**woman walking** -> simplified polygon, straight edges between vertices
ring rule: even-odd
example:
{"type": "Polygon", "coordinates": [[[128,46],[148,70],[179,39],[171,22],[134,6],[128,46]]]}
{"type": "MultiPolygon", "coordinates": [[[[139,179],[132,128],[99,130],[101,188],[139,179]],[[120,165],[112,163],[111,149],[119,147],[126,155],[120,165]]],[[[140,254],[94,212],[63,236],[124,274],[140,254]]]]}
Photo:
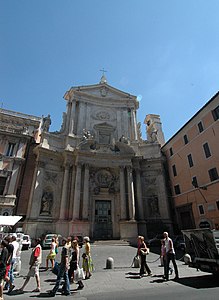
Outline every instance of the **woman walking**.
{"type": "Polygon", "coordinates": [[[146,270],[148,274],[148,275],[152,275],[152,273],[146,262],[146,257],[145,253],[149,250],[148,249],[144,241],[144,237],[142,236],[138,236],[138,253],[137,253],[140,257],[141,264],[140,269],[140,276],[144,276],[142,275],[145,274],[145,268],[146,270]]]}
{"type": "Polygon", "coordinates": [[[85,273],[85,279],[88,279],[92,276],[91,271],[93,271],[93,264],[91,256],[90,240],[89,237],[84,237],[84,253],[82,255],[83,260],[82,265],[83,269],[85,273]]]}
{"type": "MultiPolygon", "coordinates": [[[[68,273],[70,283],[71,282],[74,280],[74,271],[76,271],[79,267],[79,247],[78,242],[77,240],[73,240],[72,245],[72,251],[70,263],[70,267],[68,273]]],[[[84,285],[81,279],[78,280],[78,285],[79,285],[78,289],[83,289],[84,285]]]]}
{"type": "Polygon", "coordinates": [[[46,260],[46,270],[48,270],[48,265],[50,259],[52,265],[52,269],[54,268],[56,253],[56,249],[57,245],[55,239],[56,238],[52,238],[51,246],[50,251],[50,252],[47,257],[46,260]]]}

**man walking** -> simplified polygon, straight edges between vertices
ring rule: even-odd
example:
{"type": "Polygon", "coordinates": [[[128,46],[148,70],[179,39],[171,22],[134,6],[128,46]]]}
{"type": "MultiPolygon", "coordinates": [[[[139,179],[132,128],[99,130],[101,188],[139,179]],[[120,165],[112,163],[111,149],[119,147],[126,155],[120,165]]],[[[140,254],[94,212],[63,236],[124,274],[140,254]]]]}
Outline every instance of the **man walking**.
{"type": "Polygon", "coordinates": [[[42,261],[42,249],[40,243],[41,243],[41,239],[36,239],[36,245],[31,254],[29,265],[30,265],[28,274],[27,275],[26,279],[23,285],[19,290],[22,293],[25,287],[29,281],[30,279],[30,277],[34,277],[35,275],[37,286],[37,288],[32,292],[40,292],[40,283],[39,268],[42,261]]]}
{"type": "Polygon", "coordinates": [[[68,240],[64,238],[62,242],[63,247],[62,250],[61,255],[61,259],[60,268],[58,272],[56,283],[52,291],[49,292],[50,297],[55,297],[57,291],[58,291],[61,281],[62,277],[64,280],[63,290],[62,294],[65,295],[70,295],[70,284],[68,274],[69,263],[68,254],[68,250],[66,246],[67,241],[68,240]]]}
{"type": "Polygon", "coordinates": [[[169,268],[170,260],[172,261],[175,273],[175,277],[174,280],[178,280],[179,278],[178,270],[175,258],[175,251],[173,245],[172,239],[168,237],[168,232],[165,232],[163,233],[165,245],[165,251],[164,268],[164,276],[167,281],[169,280],[169,268]]]}

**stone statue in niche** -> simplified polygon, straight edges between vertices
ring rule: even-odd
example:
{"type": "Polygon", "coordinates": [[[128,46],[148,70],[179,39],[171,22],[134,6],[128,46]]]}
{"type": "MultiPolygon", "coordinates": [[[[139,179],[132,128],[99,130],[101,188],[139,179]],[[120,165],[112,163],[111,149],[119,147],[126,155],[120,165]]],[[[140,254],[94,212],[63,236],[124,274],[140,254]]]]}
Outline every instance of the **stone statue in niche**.
{"type": "Polygon", "coordinates": [[[51,213],[53,202],[53,196],[52,192],[44,192],[41,200],[41,205],[40,214],[49,215],[51,215],[51,213]]]}
{"type": "Polygon", "coordinates": [[[49,113],[47,117],[43,117],[43,121],[42,125],[41,129],[42,127],[42,131],[47,132],[49,131],[49,128],[51,124],[51,119],[49,113]]]}
{"type": "Polygon", "coordinates": [[[160,215],[158,201],[158,197],[156,196],[151,196],[148,201],[150,215],[154,217],[159,217],[160,215]]]}
{"type": "Polygon", "coordinates": [[[152,142],[157,142],[157,132],[159,131],[155,130],[151,132],[150,137],[152,142]]]}

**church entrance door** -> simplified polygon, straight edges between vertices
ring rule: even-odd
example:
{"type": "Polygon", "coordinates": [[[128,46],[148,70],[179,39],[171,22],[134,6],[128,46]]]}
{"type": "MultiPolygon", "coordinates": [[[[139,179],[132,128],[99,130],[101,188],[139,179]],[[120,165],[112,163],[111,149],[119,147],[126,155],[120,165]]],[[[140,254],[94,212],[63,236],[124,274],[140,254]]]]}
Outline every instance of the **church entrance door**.
{"type": "Polygon", "coordinates": [[[97,239],[108,239],[112,238],[112,226],[111,207],[111,201],[106,200],[96,200],[95,205],[95,219],[94,234],[94,238],[97,239]]]}

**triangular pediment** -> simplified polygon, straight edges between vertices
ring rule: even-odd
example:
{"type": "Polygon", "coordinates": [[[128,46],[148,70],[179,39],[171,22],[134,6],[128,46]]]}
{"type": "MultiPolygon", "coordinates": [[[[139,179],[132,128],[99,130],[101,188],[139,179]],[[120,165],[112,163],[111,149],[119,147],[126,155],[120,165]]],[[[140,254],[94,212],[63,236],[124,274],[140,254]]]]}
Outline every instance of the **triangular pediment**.
{"type": "Polygon", "coordinates": [[[119,99],[117,98],[124,99],[135,100],[136,102],[136,96],[130,94],[122,91],[109,85],[105,83],[101,83],[99,84],[83,86],[73,87],[65,94],[64,98],[68,101],[68,96],[70,93],[79,94],[85,97],[95,97],[100,98],[119,99]]]}

